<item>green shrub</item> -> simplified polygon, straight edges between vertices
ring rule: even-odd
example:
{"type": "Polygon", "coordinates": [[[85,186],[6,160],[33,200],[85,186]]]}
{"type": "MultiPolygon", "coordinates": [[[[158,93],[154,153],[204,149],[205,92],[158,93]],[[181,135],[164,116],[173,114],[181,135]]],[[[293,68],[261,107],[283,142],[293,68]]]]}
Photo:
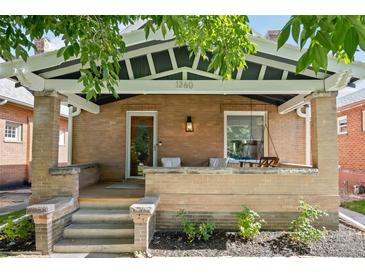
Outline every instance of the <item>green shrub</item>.
{"type": "Polygon", "coordinates": [[[196,239],[201,240],[208,241],[211,237],[212,236],[216,226],[213,222],[201,223],[197,228],[187,217],[187,213],[184,209],[180,209],[177,214],[177,216],[180,220],[181,225],[183,233],[187,236],[189,242],[193,242],[196,239]]]}
{"type": "Polygon", "coordinates": [[[289,226],[289,230],[291,231],[290,237],[292,240],[306,244],[311,242],[320,240],[326,233],[324,226],[322,230],[316,228],[312,226],[312,223],[320,217],[323,216],[327,216],[328,214],[310,205],[304,201],[300,200],[298,209],[299,213],[298,217],[291,222],[289,226]]]}
{"type": "Polygon", "coordinates": [[[18,221],[19,222],[14,222],[14,220],[9,218],[6,225],[5,226],[1,231],[0,240],[6,240],[10,241],[19,240],[24,240],[28,238],[33,232],[34,234],[34,223],[30,220],[28,218],[24,218],[18,221]]]}
{"type": "Polygon", "coordinates": [[[208,223],[203,223],[199,225],[198,232],[198,237],[199,239],[203,239],[204,241],[208,241],[211,237],[212,236],[215,229],[215,224],[211,222],[206,222],[208,223]]]}
{"type": "Polygon", "coordinates": [[[264,220],[260,219],[260,217],[258,213],[245,206],[242,206],[242,210],[237,214],[238,218],[238,225],[239,233],[240,237],[246,240],[250,239],[260,234],[261,227],[264,222],[264,220]]]}
{"type": "Polygon", "coordinates": [[[183,231],[187,237],[189,242],[195,241],[194,240],[197,235],[195,225],[190,221],[188,219],[186,215],[187,215],[187,213],[184,209],[180,209],[177,214],[177,216],[180,220],[181,226],[183,231]]]}

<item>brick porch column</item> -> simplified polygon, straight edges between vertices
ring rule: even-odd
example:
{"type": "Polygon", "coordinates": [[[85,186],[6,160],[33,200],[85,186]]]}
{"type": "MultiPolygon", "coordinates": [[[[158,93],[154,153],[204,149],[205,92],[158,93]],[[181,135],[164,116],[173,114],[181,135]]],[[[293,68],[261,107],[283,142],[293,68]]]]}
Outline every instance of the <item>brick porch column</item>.
{"type": "Polygon", "coordinates": [[[58,166],[58,154],[59,132],[59,117],[61,97],[54,91],[45,91],[43,92],[34,92],[33,130],[32,151],[31,177],[32,187],[32,194],[30,200],[30,204],[37,203],[51,198],[55,196],[52,192],[51,176],[48,168],[58,166]]]}
{"type": "Polygon", "coordinates": [[[321,172],[330,173],[334,174],[336,178],[337,176],[338,163],[337,146],[336,98],[338,92],[315,92],[311,94],[312,121],[311,128],[312,135],[311,138],[311,145],[313,166],[318,167],[321,172]]]}
{"type": "Polygon", "coordinates": [[[311,103],[311,149],[313,166],[319,168],[320,176],[323,176],[331,185],[334,184],[338,185],[338,160],[337,137],[336,106],[336,100],[337,92],[315,92],[310,95],[311,103]]]}

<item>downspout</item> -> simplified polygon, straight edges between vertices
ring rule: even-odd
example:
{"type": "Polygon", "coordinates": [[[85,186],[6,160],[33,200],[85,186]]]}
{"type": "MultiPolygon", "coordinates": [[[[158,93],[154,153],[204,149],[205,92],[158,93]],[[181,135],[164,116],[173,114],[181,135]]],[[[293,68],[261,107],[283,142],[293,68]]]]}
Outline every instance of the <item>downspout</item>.
{"type": "Polygon", "coordinates": [[[296,111],[298,116],[302,118],[305,118],[305,129],[306,137],[305,135],[306,149],[306,165],[311,165],[311,120],[311,109],[310,104],[304,106],[305,110],[305,113],[302,112],[302,107],[298,108],[296,111]]]}
{"type": "Polygon", "coordinates": [[[74,106],[69,106],[68,125],[68,157],[67,164],[70,165],[72,164],[72,149],[73,123],[73,118],[77,116],[81,113],[81,108],[77,108],[75,109],[77,110],[73,111],[74,106]]]}

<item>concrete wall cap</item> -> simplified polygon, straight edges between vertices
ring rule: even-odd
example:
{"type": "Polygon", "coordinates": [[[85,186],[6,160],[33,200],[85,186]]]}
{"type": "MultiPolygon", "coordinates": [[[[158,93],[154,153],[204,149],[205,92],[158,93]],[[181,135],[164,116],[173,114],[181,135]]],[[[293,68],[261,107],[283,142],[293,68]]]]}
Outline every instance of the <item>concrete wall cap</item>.
{"type": "Polygon", "coordinates": [[[51,199],[50,199],[39,204],[32,205],[27,207],[27,214],[29,214],[36,215],[36,214],[40,215],[49,214],[68,206],[72,204],[74,199],[71,197],[56,197],[51,199]]]}
{"type": "Polygon", "coordinates": [[[262,168],[222,168],[200,167],[187,167],[175,168],[153,167],[144,167],[144,174],[266,174],[289,175],[318,175],[318,169],[309,167],[284,167],[262,168]]]}
{"type": "Polygon", "coordinates": [[[135,203],[130,206],[130,211],[131,215],[136,214],[147,214],[152,215],[155,211],[159,203],[160,199],[158,196],[145,196],[147,197],[142,198],[135,203]]]}
{"type": "Polygon", "coordinates": [[[70,165],[65,166],[53,167],[49,169],[49,173],[52,175],[59,175],[78,174],[80,173],[82,169],[94,168],[98,168],[98,164],[96,163],[88,163],[84,164],[80,164],[70,165]]]}

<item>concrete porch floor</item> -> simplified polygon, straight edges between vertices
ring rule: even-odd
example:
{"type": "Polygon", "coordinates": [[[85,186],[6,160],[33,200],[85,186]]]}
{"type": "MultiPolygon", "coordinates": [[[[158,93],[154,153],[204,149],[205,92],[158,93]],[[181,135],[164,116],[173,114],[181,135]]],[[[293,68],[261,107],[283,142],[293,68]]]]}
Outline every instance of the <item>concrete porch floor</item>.
{"type": "Polygon", "coordinates": [[[89,201],[87,202],[96,201],[111,200],[115,201],[119,199],[125,201],[126,199],[130,199],[134,201],[144,196],[145,192],[144,183],[144,179],[129,179],[122,182],[100,182],[90,186],[84,188],[80,190],[79,200],[84,202],[89,201]],[[121,189],[117,188],[106,188],[112,185],[118,183],[122,183],[135,184],[136,188],[121,189]],[[143,187],[140,186],[143,185],[143,187]]]}

